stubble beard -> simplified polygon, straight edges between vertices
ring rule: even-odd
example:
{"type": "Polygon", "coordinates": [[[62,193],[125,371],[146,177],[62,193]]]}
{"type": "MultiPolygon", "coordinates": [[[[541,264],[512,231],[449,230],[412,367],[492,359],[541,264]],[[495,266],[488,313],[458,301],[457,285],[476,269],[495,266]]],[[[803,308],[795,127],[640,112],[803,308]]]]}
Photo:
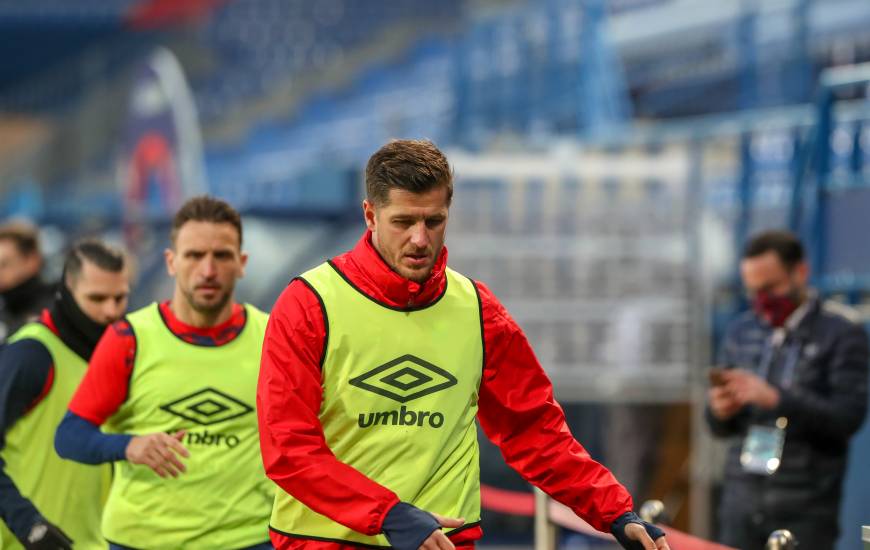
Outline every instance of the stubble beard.
{"type": "Polygon", "coordinates": [[[194,291],[190,291],[182,292],[185,298],[191,308],[201,314],[208,315],[213,315],[221,311],[229,301],[233,292],[233,288],[230,288],[221,294],[217,301],[204,303],[196,299],[194,291]]]}

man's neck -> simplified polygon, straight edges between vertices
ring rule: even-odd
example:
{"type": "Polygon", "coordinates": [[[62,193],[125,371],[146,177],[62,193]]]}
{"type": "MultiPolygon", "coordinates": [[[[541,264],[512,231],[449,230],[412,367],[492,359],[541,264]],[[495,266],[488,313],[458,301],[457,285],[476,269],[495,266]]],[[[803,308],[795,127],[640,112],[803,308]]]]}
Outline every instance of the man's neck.
{"type": "Polygon", "coordinates": [[[231,298],[218,312],[202,312],[194,309],[177,289],[174,295],[170,302],[169,306],[172,312],[178,320],[187,325],[199,328],[207,328],[219,325],[229,320],[232,315],[234,301],[231,298]]]}

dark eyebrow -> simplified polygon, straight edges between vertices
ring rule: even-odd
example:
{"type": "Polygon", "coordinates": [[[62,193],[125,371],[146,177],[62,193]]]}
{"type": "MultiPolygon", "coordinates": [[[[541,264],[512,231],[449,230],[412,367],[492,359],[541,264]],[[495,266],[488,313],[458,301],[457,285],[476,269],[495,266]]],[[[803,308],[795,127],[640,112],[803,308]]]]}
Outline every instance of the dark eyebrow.
{"type": "Polygon", "coordinates": [[[393,215],[390,219],[393,221],[402,221],[409,220],[407,221],[427,220],[444,219],[447,217],[442,213],[438,213],[427,216],[416,216],[405,214],[399,214],[393,215]]]}
{"type": "Polygon", "coordinates": [[[120,293],[114,294],[110,294],[98,292],[87,293],[85,296],[90,299],[97,299],[116,298],[123,297],[129,295],[129,291],[125,291],[120,293]]]}

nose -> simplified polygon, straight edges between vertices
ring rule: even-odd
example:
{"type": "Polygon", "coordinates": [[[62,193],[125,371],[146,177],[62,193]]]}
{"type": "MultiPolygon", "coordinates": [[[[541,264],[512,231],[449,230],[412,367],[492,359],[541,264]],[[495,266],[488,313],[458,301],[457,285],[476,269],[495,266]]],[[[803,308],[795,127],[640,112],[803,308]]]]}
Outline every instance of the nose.
{"type": "Polygon", "coordinates": [[[109,299],[104,302],[101,312],[103,316],[105,324],[111,323],[121,318],[123,315],[126,308],[126,299],[119,300],[109,299]]]}
{"type": "Polygon", "coordinates": [[[200,267],[201,275],[207,279],[210,279],[215,277],[217,273],[215,260],[211,256],[207,256],[202,262],[200,267]]]}
{"type": "Polygon", "coordinates": [[[425,223],[421,222],[414,225],[412,229],[411,242],[414,246],[420,249],[427,248],[429,244],[429,237],[425,223]]]}

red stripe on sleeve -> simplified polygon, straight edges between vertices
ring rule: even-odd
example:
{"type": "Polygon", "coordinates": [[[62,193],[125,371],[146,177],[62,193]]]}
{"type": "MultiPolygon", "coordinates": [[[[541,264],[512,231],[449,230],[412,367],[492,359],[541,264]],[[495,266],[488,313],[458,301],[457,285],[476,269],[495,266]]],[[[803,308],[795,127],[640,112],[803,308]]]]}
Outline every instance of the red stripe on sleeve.
{"type": "Polygon", "coordinates": [[[24,412],[25,415],[37,406],[48,394],[52,388],[55,376],[55,369],[54,364],[51,364],[43,387],[39,394],[27,407],[24,412]]]}

